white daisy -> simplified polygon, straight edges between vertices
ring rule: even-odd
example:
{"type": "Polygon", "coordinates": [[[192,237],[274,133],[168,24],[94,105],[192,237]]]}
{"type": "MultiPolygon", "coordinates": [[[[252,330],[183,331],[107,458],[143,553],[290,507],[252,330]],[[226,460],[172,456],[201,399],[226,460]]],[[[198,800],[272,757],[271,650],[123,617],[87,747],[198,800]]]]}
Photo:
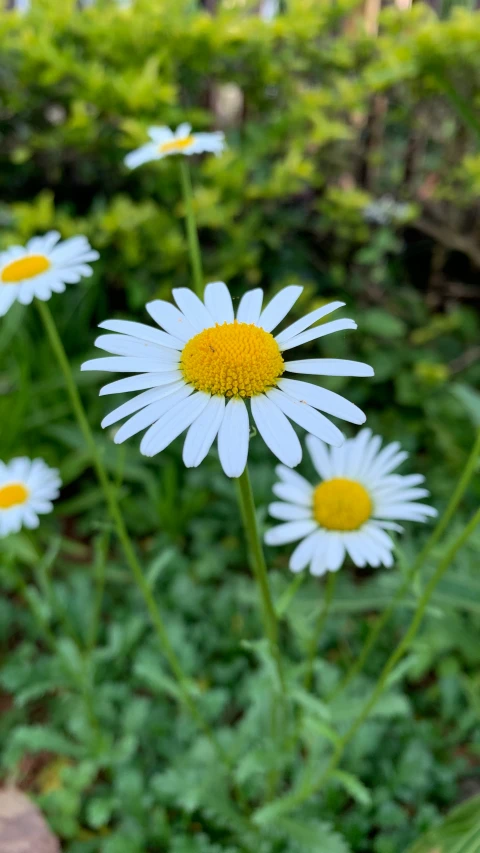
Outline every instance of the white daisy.
{"type": "Polygon", "coordinates": [[[31,460],[26,457],[18,457],[7,463],[0,462],[0,538],[12,533],[16,533],[23,527],[31,529],[38,527],[39,523],[38,515],[51,512],[53,508],[52,501],[58,497],[61,482],[58,471],[49,467],[42,459],[31,460]]]}
{"type": "Polygon", "coordinates": [[[160,452],[188,427],[182,456],[186,467],[196,467],[204,459],[218,434],[219,459],[227,476],[240,477],[246,465],[250,430],[246,399],[250,401],[251,414],[259,432],[270,449],[284,464],[294,467],[301,460],[302,448],[290,420],[329,443],[340,446],[344,440],[342,433],[319,410],[357,424],[365,422],[365,416],[359,408],[339,395],[314,384],[283,376],[284,372],[336,376],[372,376],[373,370],[363,363],[337,359],[309,359],[302,361],[284,361],[285,352],[296,346],[337,331],[357,328],[351,319],[338,319],[310,329],[311,325],[345,304],[333,302],[311,312],[282,331],[275,338],[271,333],[282,321],[303,290],[297,286],[285,287],[262,311],[263,293],[261,289],[252,290],[241,298],[235,319],[231,296],[223,281],[207,284],[203,303],[190,289],[182,288],[172,291],[178,308],[160,299],[149,303],[146,309],[163,331],[139,323],[121,320],[104,321],[100,327],[114,333],[98,337],[95,345],[114,356],[87,361],[81,369],[137,374],[104,386],[101,395],[134,391],[142,392],[110,413],[101,423],[104,428],[128,417],[114,437],[117,444],[147,428],[139,449],[145,456],[152,456],[160,452]]]}
{"type": "Polygon", "coordinates": [[[192,155],[209,152],[218,155],[224,150],[225,140],[224,133],[220,131],[205,133],[192,133],[190,124],[184,123],[179,126],[175,132],[166,126],[158,127],[150,127],[147,131],[151,141],[129,153],[125,158],[125,164],[132,169],[151,161],[155,161],[174,154],[192,155]]]}
{"type": "Polygon", "coordinates": [[[92,249],[86,237],[82,236],[75,236],[59,243],[60,235],[57,231],[52,231],[41,237],[35,237],[29,240],[26,246],[12,246],[0,254],[0,316],[4,316],[15,301],[25,304],[30,304],[34,297],[44,301],[49,300],[52,294],[64,292],[66,284],[78,283],[81,278],[93,274],[89,262],[99,259],[99,253],[92,249]]]}
{"type": "Polygon", "coordinates": [[[280,480],[273,488],[274,494],[281,500],[268,506],[270,514],[284,523],[268,531],[264,539],[268,545],[279,545],[302,540],[292,553],[289,566],[293,572],[299,572],[309,566],[311,574],[317,576],[340,569],[347,553],[357,567],[392,565],[394,543],[386,531],[403,531],[396,521],[423,521],[438,514],[434,508],[416,501],[429,495],[428,489],[417,487],[425,479],[420,475],[400,475],[391,473],[409,456],[396,441],[381,449],[382,439],[373,435],[369,429],[363,429],[355,438],[347,440],[342,447],[329,449],[314,435],[307,436],[307,445],[314,465],[322,481],[314,486],[302,476],[280,465],[276,470],[280,480]]]}

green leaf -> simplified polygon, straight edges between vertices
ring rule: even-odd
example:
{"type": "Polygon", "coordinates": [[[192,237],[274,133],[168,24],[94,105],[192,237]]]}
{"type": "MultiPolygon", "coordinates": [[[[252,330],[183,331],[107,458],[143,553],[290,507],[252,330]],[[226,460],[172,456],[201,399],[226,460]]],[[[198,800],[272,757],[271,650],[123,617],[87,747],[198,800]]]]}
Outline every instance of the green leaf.
{"type": "Polygon", "coordinates": [[[451,391],[454,396],[463,406],[469,415],[472,421],[475,426],[480,426],[480,393],[463,384],[457,383],[451,386],[451,391]]]}
{"type": "Polygon", "coordinates": [[[350,848],[346,841],[325,822],[311,819],[301,821],[288,818],[280,818],[276,823],[276,829],[289,840],[297,841],[300,846],[295,849],[307,853],[337,853],[350,853],[350,848]]]}
{"type": "Polygon", "coordinates": [[[441,823],[423,835],[405,853],[477,853],[480,849],[480,795],[476,795],[451,811],[441,823]]]}
{"type": "Polygon", "coordinates": [[[331,779],[336,779],[348,793],[354,799],[360,804],[365,806],[369,806],[372,800],[370,792],[364,784],[354,775],[345,771],[337,770],[332,775],[331,779]]]}

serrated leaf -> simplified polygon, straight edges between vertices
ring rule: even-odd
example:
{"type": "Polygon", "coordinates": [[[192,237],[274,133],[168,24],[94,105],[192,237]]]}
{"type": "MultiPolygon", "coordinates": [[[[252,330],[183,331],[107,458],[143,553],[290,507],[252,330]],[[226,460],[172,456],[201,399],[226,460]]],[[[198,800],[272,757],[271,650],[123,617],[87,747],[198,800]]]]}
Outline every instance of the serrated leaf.
{"type": "Polygon", "coordinates": [[[352,774],[341,770],[337,770],[333,772],[331,778],[336,779],[352,798],[362,805],[367,806],[371,804],[371,796],[369,791],[366,786],[362,783],[360,779],[352,774]]]}
{"type": "Polygon", "coordinates": [[[476,795],[455,808],[434,828],[420,837],[405,853],[477,853],[480,849],[480,795],[476,795]]]}

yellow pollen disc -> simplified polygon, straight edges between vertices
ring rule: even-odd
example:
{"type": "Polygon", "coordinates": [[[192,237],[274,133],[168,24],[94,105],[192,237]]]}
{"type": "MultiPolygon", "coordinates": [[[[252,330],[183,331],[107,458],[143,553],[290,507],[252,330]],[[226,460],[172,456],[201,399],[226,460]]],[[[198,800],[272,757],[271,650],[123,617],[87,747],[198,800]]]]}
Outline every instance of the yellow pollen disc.
{"type": "Polygon", "coordinates": [[[194,137],[190,135],[186,137],[181,139],[176,139],[165,142],[159,145],[158,149],[160,153],[171,153],[181,151],[192,144],[194,141],[194,137]]]}
{"type": "Polygon", "coordinates": [[[321,527],[331,530],[348,531],[357,530],[370,518],[372,510],[372,501],[366,489],[358,482],[344,478],[335,478],[317,485],[313,497],[313,515],[321,527]]]}
{"type": "Polygon", "coordinates": [[[25,503],[28,497],[28,491],[23,484],[17,483],[13,483],[0,487],[0,510],[4,510],[12,508],[14,506],[25,503]]]}
{"type": "Polygon", "coordinates": [[[266,391],[275,386],[284,371],[284,363],[278,345],[272,335],[256,325],[236,321],[205,329],[187,342],[181,356],[181,368],[186,382],[199,390],[213,394],[229,397],[251,397],[266,391]]]}
{"type": "Polygon", "coordinates": [[[6,265],[1,272],[0,277],[1,282],[5,284],[17,283],[25,279],[32,278],[48,270],[51,265],[50,261],[43,255],[30,255],[14,261],[6,265]]]}

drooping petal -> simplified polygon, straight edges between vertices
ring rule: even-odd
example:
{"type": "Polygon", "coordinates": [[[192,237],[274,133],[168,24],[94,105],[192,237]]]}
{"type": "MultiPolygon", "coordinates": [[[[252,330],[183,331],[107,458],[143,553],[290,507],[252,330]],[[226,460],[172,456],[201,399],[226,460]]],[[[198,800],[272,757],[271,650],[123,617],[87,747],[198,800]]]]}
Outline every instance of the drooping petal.
{"type": "Polygon", "coordinates": [[[190,426],[187,433],[183,449],[183,460],[186,467],[196,467],[201,463],[208,453],[217,435],[223,419],[225,411],[225,398],[220,396],[212,396],[203,411],[195,421],[190,426]]]}
{"type": "Polygon", "coordinates": [[[228,477],[236,478],[240,477],[244,470],[247,462],[249,442],[249,422],[247,410],[244,402],[240,399],[232,398],[227,404],[218,435],[218,448],[221,465],[225,473],[228,477]]]}
{"type": "Polygon", "coordinates": [[[302,460],[302,450],[300,442],[293,428],[284,414],[268,397],[262,394],[252,397],[251,402],[252,414],[257,427],[264,441],[277,458],[287,466],[294,467],[302,460]]]}

